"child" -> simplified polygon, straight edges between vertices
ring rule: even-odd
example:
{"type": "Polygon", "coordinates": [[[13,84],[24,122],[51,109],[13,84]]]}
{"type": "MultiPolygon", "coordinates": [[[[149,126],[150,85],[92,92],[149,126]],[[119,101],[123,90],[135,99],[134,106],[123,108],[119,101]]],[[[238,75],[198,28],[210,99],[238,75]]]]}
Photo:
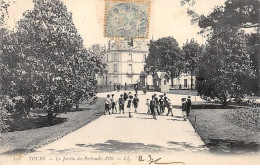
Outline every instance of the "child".
{"type": "Polygon", "coordinates": [[[171,112],[171,114],[173,117],[172,106],[170,99],[167,99],[167,106],[168,110],[167,117],[171,112]]]}
{"type": "Polygon", "coordinates": [[[150,108],[150,99],[147,99],[146,106],[147,104],[147,110],[148,108],[147,113],[150,114],[151,113],[150,108]]]}
{"type": "Polygon", "coordinates": [[[187,113],[186,115],[187,105],[186,98],[182,98],[182,112],[184,120],[185,121],[186,121],[187,113]]]}
{"type": "Polygon", "coordinates": [[[105,116],[108,111],[109,115],[110,115],[109,107],[111,103],[110,96],[108,93],[106,100],[105,101],[105,110],[104,114],[105,116]]]}
{"type": "MultiPolygon", "coordinates": [[[[181,99],[182,103],[182,111],[184,111],[184,105],[186,101],[186,98],[183,98],[181,99]]],[[[186,110],[186,109],[185,108],[185,110],[186,110]]]]}
{"type": "Polygon", "coordinates": [[[132,118],[131,112],[133,104],[133,100],[132,102],[133,97],[131,94],[128,99],[128,103],[127,106],[129,114],[129,118],[132,118]]]}
{"type": "Polygon", "coordinates": [[[163,96],[160,96],[159,102],[160,110],[161,115],[163,115],[164,111],[164,101],[163,96]]]}
{"type": "Polygon", "coordinates": [[[117,114],[116,102],[116,98],[115,100],[114,94],[112,94],[111,103],[112,101],[112,114],[114,114],[114,110],[115,110],[117,114]]]}
{"type": "Polygon", "coordinates": [[[124,105],[125,101],[123,97],[123,94],[121,94],[119,100],[119,113],[120,115],[122,110],[123,112],[124,115],[124,105]]]}
{"type": "Polygon", "coordinates": [[[134,107],[135,109],[135,113],[137,113],[137,110],[139,101],[138,94],[135,94],[135,98],[133,100],[134,107]]]}

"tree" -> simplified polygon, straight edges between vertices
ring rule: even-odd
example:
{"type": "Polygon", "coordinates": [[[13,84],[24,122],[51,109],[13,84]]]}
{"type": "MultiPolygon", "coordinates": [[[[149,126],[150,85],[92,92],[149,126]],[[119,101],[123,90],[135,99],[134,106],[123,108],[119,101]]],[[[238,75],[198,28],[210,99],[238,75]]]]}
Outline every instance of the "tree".
{"type": "MultiPolygon", "coordinates": [[[[255,71],[257,78],[252,79],[249,83],[253,83],[252,88],[254,92],[260,94],[260,58],[258,55],[259,50],[257,50],[259,43],[259,37],[257,31],[259,31],[259,11],[260,1],[256,0],[227,0],[223,6],[218,6],[207,16],[202,15],[198,15],[195,11],[191,10],[186,11],[192,18],[192,24],[197,23],[202,30],[200,33],[206,32],[216,32],[220,31],[224,28],[232,27],[238,29],[236,30],[243,29],[247,29],[254,30],[254,32],[246,38],[248,38],[247,44],[250,54],[250,58],[254,66],[253,67],[255,71]]],[[[182,5],[186,4],[193,5],[195,4],[196,0],[182,0],[182,5]]]]}
{"type": "MultiPolygon", "coordinates": [[[[3,58],[2,60],[3,54],[1,48],[3,47],[1,47],[3,43],[3,39],[5,35],[9,34],[9,31],[4,28],[4,25],[6,25],[6,22],[9,16],[8,12],[8,8],[10,5],[9,1],[4,0],[0,0],[0,69],[2,69],[3,62],[2,64],[3,58]]],[[[4,121],[7,117],[8,115],[6,111],[3,108],[3,107],[1,103],[0,111],[0,133],[6,131],[8,127],[8,126],[4,121]]],[[[3,97],[2,92],[0,92],[0,104],[1,102],[2,104],[3,97]]],[[[0,75],[0,89],[2,86],[2,81],[3,83],[2,76],[2,75],[0,75]]]]}
{"type": "Polygon", "coordinates": [[[98,73],[102,75],[104,72],[104,70],[107,64],[106,63],[106,59],[107,51],[105,45],[103,48],[102,46],[98,44],[95,44],[91,46],[88,50],[88,54],[91,61],[95,63],[95,73],[98,73]]]}
{"type": "Polygon", "coordinates": [[[195,39],[191,39],[190,42],[187,41],[182,48],[184,52],[185,56],[186,68],[189,73],[190,71],[191,77],[191,89],[193,89],[193,77],[195,74],[196,64],[198,59],[202,54],[202,48],[198,43],[193,40],[195,39]]]}
{"type": "Polygon", "coordinates": [[[164,71],[170,74],[172,81],[172,87],[173,85],[173,78],[178,77],[183,69],[184,69],[184,60],[183,53],[177,41],[172,37],[165,37],[159,39],[155,41],[151,40],[149,46],[149,52],[148,56],[146,60],[146,68],[153,72],[160,71],[164,71]]]}
{"type": "MultiPolygon", "coordinates": [[[[34,9],[30,11],[26,11],[23,18],[18,23],[17,32],[12,33],[4,38],[4,42],[2,46],[3,56],[2,76],[4,81],[2,89],[3,93],[12,100],[19,96],[23,98],[21,102],[27,102],[28,107],[21,110],[28,112],[30,108],[36,108],[45,109],[48,114],[50,121],[61,112],[68,110],[75,104],[77,108],[80,101],[91,94],[95,88],[94,64],[90,59],[87,51],[83,46],[83,42],[74,25],[72,19],[72,14],[68,12],[66,6],[58,0],[34,0],[34,9]]],[[[16,109],[16,112],[21,111],[16,109]]]]}
{"type": "Polygon", "coordinates": [[[203,97],[209,97],[213,99],[219,98],[225,107],[233,98],[238,99],[243,98],[250,90],[248,86],[248,81],[255,76],[254,75],[250,62],[249,54],[247,53],[246,36],[242,31],[237,31],[237,29],[228,28],[221,31],[213,33],[208,42],[204,55],[199,59],[198,64],[197,79],[196,84],[196,88],[199,94],[203,97]]]}

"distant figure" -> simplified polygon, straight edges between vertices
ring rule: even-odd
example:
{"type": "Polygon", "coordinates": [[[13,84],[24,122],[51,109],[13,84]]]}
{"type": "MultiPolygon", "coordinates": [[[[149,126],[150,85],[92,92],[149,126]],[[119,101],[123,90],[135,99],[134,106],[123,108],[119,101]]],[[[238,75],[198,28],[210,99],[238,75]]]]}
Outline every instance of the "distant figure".
{"type": "Polygon", "coordinates": [[[144,95],[146,95],[146,91],[147,93],[146,88],[144,85],[143,90],[144,95]]]}
{"type": "Polygon", "coordinates": [[[117,84],[115,83],[114,83],[114,90],[115,92],[117,88],[117,84]]]}
{"type": "Polygon", "coordinates": [[[108,94],[106,99],[105,102],[105,110],[104,114],[105,116],[108,111],[109,115],[110,115],[110,111],[109,110],[111,102],[110,97],[110,95],[108,94]]]}
{"type": "Polygon", "coordinates": [[[187,108],[186,109],[187,117],[189,117],[191,106],[192,105],[191,101],[191,97],[189,94],[187,101],[187,108]]]}
{"type": "Polygon", "coordinates": [[[127,107],[128,109],[129,114],[129,118],[132,118],[131,111],[132,111],[133,101],[133,97],[131,94],[128,99],[127,107]]]}
{"type": "Polygon", "coordinates": [[[173,117],[172,106],[170,99],[167,100],[167,106],[168,110],[167,117],[171,112],[171,114],[173,117]]]}
{"type": "Polygon", "coordinates": [[[154,119],[156,119],[156,112],[155,114],[156,102],[155,97],[153,94],[152,99],[150,102],[150,106],[151,114],[152,114],[154,119]]]}
{"type": "Polygon", "coordinates": [[[136,84],[134,84],[134,89],[136,94],[138,94],[138,85],[136,84]]]}
{"type": "Polygon", "coordinates": [[[159,100],[156,93],[155,95],[154,93],[154,98],[156,102],[156,106],[155,104],[156,110],[158,115],[160,115],[159,108],[159,100]]]}
{"type": "Polygon", "coordinates": [[[163,96],[160,96],[159,103],[160,109],[160,113],[163,114],[164,112],[164,101],[163,96]]]}
{"type": "Polygon", "coordinates": [[[150,107],[150,99],[147,99],[146,106],[147,104],[147,113],[150,114],[151,114],[150,107]]]}
{"type": "Polygon", "coordinates": [[[125,90],[127,90],[127,83],[125,81],[125,90]]]}
{"type": "Polygon", "coordinates": [[[115,110],[117,114],[116,102],[116,98],[115,100],[114,94],[112,94],[111,103],[112,101],[112,114],[114,114],[114,110],[115,110]]]}
{"type": "Polygon", "coordinates": [[[117,92],[121,91],[120,90],[120,86],[121,87],[119,83],[117,86],[117,92]]]}
{"type": "Polygon", "coordinates": [[[125,99],[123,98],[123,94],[121,94],[118,102],[119,102],[119,113],[120,115],[122,110],[124,115],[124,107],[125,99]]]}
{"type": "Polygon", "coordinates": [[[135,94],[135,96],[133,100],[134,107],[135,109],[135,113],[137,113],[137,110],[139,101],[138,94],[135,94]]]}

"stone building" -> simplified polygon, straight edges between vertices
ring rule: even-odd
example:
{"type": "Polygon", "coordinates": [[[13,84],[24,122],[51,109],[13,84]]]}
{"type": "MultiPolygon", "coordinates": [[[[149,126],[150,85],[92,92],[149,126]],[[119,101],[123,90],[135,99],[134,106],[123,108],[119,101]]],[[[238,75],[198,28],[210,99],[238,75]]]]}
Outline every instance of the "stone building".
{"type": "Polygon", "coordinates": [[[148,41],[134,40],[124,40],[118,39],[108,43],[108,49],[106,61],[107,61],[107,67],[103,76],[98,76],[98,84],[103,86],[107,85],[113,85],[117,84],[122,85],[128,84],[127,85],[139,84],[145,85],[144,76],[144,72],[145,60],[148,55],[148,50],[149,48],[147,44],[149,43],[148,41]]]}

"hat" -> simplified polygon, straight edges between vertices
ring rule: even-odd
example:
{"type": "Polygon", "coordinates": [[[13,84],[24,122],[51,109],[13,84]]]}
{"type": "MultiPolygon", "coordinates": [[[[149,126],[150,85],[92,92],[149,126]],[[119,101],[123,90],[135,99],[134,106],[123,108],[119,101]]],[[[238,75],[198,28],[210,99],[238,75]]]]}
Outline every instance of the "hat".
{"type": "Polygon", "coordinates": [[[190,94],[188,97],[189,98],[191,98],[190,94]]]}

